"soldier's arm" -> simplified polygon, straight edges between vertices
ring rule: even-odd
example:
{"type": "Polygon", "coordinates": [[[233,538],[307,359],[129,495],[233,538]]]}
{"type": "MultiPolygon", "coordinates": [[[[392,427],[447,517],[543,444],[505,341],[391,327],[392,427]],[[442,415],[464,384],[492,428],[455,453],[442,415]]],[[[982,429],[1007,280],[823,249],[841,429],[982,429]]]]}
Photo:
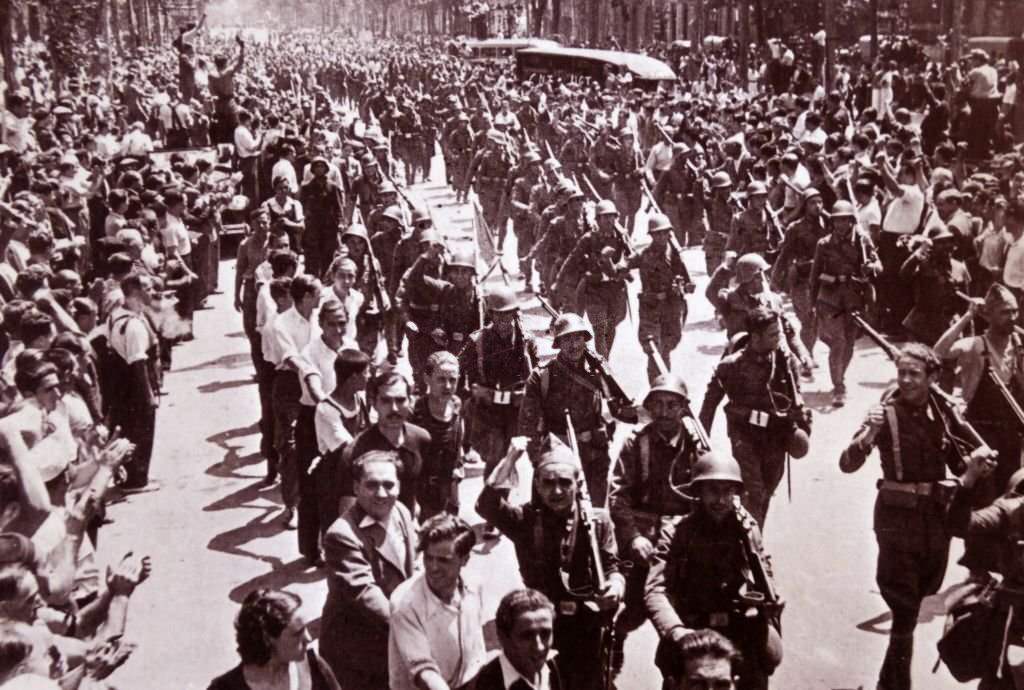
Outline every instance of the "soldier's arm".
{"type": "Polygon", "coordinates": [[[866,419],[859,428],[848,447],[842,453],[840,459],[840,469],[845,473],[853,473],[863,465],[871,451],[877,444],[877,440],[882,427],[886,425],[884,410],[881,406],[877,406],[868,412],[866,419]]]}
{"type": "Polygon", "coordinates": [[[1021,497],[1000,497],[990,505],[981,509],[973,510],[974,493],[973,488],[963,486],[956,491],[946,518],[947,527],[954,536],[963,537],[970,535],[1002,533],[1009,527],[1013,514],[1021,509],[1021,497]]]}
{"type": "Polygon", "coordinates": [[[716,310],[723,313],[726,309],[726,296],[729,283],[733,275],[733,271],[727,262],[723,262],[714,272],[709,282],[704,295],[716,310]]]}
{"type": "Polygon", "coordinates": [[[540,369],[535,369],[528,379],[524,391],[524,396],[517,421],[518,435],[533,438],[540,436],[544,432],[544,427],[541,392],[540,387],[540,369]]]}
{"type": "Polygon", "coordinates": [[[733,214],[731,220],[729,228],[729,234],[725,249],[728,251],[739,251],[742,247],[742,236],[743,227],[740,214],[733,214]]]}
{"type": "Polygon", "coordinates": [[[819,288],[820,276],[823,266],[822,245],[819,243],[815,248],[811,271],[809,278],[809,288],[812,301],[816,300],[819,288]]]}
{"type": "Polygon", "coordinates": [[[574,279],[582,273],[584,267],[580,265],[586,252],[587,236],[585,235],[579,239],[560,269],[556,277],[555,285],[563,284],[565,280],[571,280],[575,283],[574,279]]]}
{"type": "Polygon", "coordinates": [[[677,246],[673,243],[673,248],[672,252],[673,258],[673,266],[675,275],[682,279],[685,284],[689,285],[693,285],[693,281],[690,275],[687,267],[677,246]]]}
{"type": "Polygon", "coordinates": [[[522,507],[512,505],[504,495],[502,491],[486,483],[477,500],[475,507],[477,513],[488,522],[494,525],[514,542],[518,542],[524,527],[524,512],[522,507]]]}
{"type": "Polygon", "coordinates": [[[723,366],[720,362],[708,385],[698,417],[705,430],[710,433],[717,408],[725,396],[725,389],[721,378],[724,374],[723,366]]]}
{"type": "Polygon", "coordinates": [[[600,553],[601,562],[607,581],[607,587],[617,590],[620,594],[624,592],[625,586],[625,579],[619,568],[619,550],[611,520],[607,513],[606,511],[595,511],[595,525],[598,531],[598,549],[600,553]]]}
{"type": "Polygon", "coordinates": [[[675,542],[675,526],[667,523],[662,529],[651,564],[646,583],[644,601],[647,613],[658,633],[659,637],[676,641],[688,632],[669,595],[670,584],[667,572],[669,561],[678,556],[672,548],[675,542]]]}
{"type": "Polygon", "coordinates": [[[631,436],[624,443],[614,467],[609,490],[609,513],[622,539],[622,547],[627,548],[631,545],[632,541],[639,533],[636,527],[632,512],[633,506],[632,493],[637,471],[638,444],[635,436],[631,436]]]}

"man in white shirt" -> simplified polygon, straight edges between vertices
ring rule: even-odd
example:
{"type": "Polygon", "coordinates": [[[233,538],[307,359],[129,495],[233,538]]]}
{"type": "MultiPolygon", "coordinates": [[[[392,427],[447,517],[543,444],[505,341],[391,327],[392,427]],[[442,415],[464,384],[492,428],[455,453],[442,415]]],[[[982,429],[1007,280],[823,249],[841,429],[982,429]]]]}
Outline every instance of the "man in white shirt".
{"type": "Polygon", "coordinates": [[[877,281],[878,299],[883,329],[893,332],[899,331],[904,318],[912,306],[913,293],[899,278],[900,267],[909,254],[900,239],[915,232],[923,221],[926,209],[925,195],[918,181],[918,174],[914,163],[906,162],[901,164],[898,172],[892,169],[886,159],[878,158],[876,163],[888,193],[892,198],[884,212],[879,237],[878,250],[883,269],[877,281]]]}
{"type": "Polygon", "coordinates": [[[128,157],[146,157],[155,148],[151,138],[145,131],[144,125],[140,120],[130,125],[129,130],[123,138],[121,144],[121,155],[128,157]]]}
{"type": "Polygon", "coordinates": [[[258,166],[261,148],[260,138],[255,135],[252,129],[252,115],[248,112],[243,110],[238,113],[238,125],[234,128],[233,138],[240,171],[243,175],[242,184],[243,193],[255,204],[260,200],[258,182],[258,166]]]}
{"type": "Polygon", "coordinates": [[[506,594],[500,602],[495,617],[496,628],[502,652],[483,667],[477,679],[475,690],[519,690],[524,687],[536,690],[557,690],[563,687],[553,660],[552,640],[555,613],[553,604],[544,594],[532,589],[519,589],[506,594]]]}
{"type": "Polygon", "coordinates": [[[319,337],[319,327],[313,318],[321,292],[321,285],[314,277],[302,275],[294,278],[289,289],[293,306],[275,318],[268,334],[272,352],[278,359],[273,385],[274,435],[278,456],[282,498],[284,505],[283,517],[286,529],[297,528],[295,509],[298,498],[298,471],[296,447],[296,427],[301,408],[302,389],[299,377],[310,368],[302,355],[303,349],[315,338],[319,337]]]}
{"type": "Polygon", "coordinates": [[[295,149],[290,145],[285,145],[281,147],[281,157],[274,165],[271,172],[271,179],[276,189],[277,179],[285,179],[288,184],[288,194],[293,195],[298,194],[298,182],[296,172],[294,167],[295,149]]]}
{"type": "Polygon", "coordinates": [[[989,56],[984,50],[974,49],[968,54],[971,68],[967,74],[968,95],[971,109],[970,123],[967,129],[968,157],[979,161],[988,158],[991,152],[991,146],[998,118],[1000,95],[998,88],[998,73],[990,63],[989,56]]]}
{"type": "Polygon", "coordinates": [[[400,584],[391,595],[388,652],[390,690],[417,690],[423,688],[460,688],[475,677],[487,658],[483,635],[483,596],[480,583],[463,573],[477,539],[472,529],[462,518],[443,512],[428,519],[419,530],[419,549],[423,555],[423,571],[400,584]]]}
{"type": "Polygon", "coordinates": [[[12,94],[7,97],[7,108],[3,114],[4,126],[4,138],[3,143],[7,144],[15,153],[20,154],[30,150],[38,150],[38,145],[33,128],[35,121],[31,115],[27,99],[17,94],[12,94]]]}
{"type": "Polygon", "coordinates": [[[177,88],[170,85],[167,89],[168,97],[167,102],[160,104],[157,110],[164,147],[168,149],[174,149],[187,148],[190,144],[190,132],[193,125],[192,111],[188,104],[180,100],[177,88]]]}

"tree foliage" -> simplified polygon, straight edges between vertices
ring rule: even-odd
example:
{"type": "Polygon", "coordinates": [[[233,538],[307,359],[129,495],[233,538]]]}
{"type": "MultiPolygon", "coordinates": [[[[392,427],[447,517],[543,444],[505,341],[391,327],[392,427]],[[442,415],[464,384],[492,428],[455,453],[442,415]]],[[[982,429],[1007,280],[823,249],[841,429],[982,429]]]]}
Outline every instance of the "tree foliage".
{"type": "Polygon", "coordinates": [[[99,24],[100,6],[99,0],[51,0],[48,10],[48,23],[46,36],[47,46],[58,75],[68,76],[74,73],[82,67],[89,65],[99,49],[99,39],[101,28],[99,24]]]}

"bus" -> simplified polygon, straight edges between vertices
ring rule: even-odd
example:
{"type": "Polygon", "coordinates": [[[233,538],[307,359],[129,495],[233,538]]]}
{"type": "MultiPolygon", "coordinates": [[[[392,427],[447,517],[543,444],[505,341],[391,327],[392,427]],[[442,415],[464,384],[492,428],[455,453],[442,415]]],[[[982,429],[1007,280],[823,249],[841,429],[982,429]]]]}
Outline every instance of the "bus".
{"type": "Polygon", "coordinates": [[[523,82],[535,74],[568,77],[589,77],[603,86],[610,73],[621,77],[628,74],[634,86],[648,90],[655,90],[660,84],[670,88],[677,80],[677,76],[670,66],[659,60],[643,54],[619,51],[567,48],[560,47],[554,48],[545,47],[524,49],[516,53],[517,69],[517,78],[523,82]]]}

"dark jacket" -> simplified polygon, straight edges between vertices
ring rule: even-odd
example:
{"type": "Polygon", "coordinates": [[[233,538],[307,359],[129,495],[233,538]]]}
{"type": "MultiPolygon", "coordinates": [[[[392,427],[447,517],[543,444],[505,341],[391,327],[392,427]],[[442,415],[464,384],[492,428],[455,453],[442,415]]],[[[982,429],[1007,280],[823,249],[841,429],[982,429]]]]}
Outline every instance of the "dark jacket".
{"type": "MultiPolygon", "coordinates": [[[[475,690],[505,690],[504,678],[500,662],[500,657],[495,657],[483,667],[474,681],[468,685],[475,690]]],[[[548,663],[551,690],[561,690],[563,686],[558,673],[557,665],[549,659],[548,663]]]]}
{"type": "MultiPolygon", "coordinates": [[[[307,657],[311,673],[312,685],[312,690],[340,690],[340,687],[333,673],[324,660],[314,650],[307,650],[307,657]]],[[[250,686],[245,682],[241,663],[235,668],[216,678],[211,683],[208,690],[250,690],[250,686]]]]}

